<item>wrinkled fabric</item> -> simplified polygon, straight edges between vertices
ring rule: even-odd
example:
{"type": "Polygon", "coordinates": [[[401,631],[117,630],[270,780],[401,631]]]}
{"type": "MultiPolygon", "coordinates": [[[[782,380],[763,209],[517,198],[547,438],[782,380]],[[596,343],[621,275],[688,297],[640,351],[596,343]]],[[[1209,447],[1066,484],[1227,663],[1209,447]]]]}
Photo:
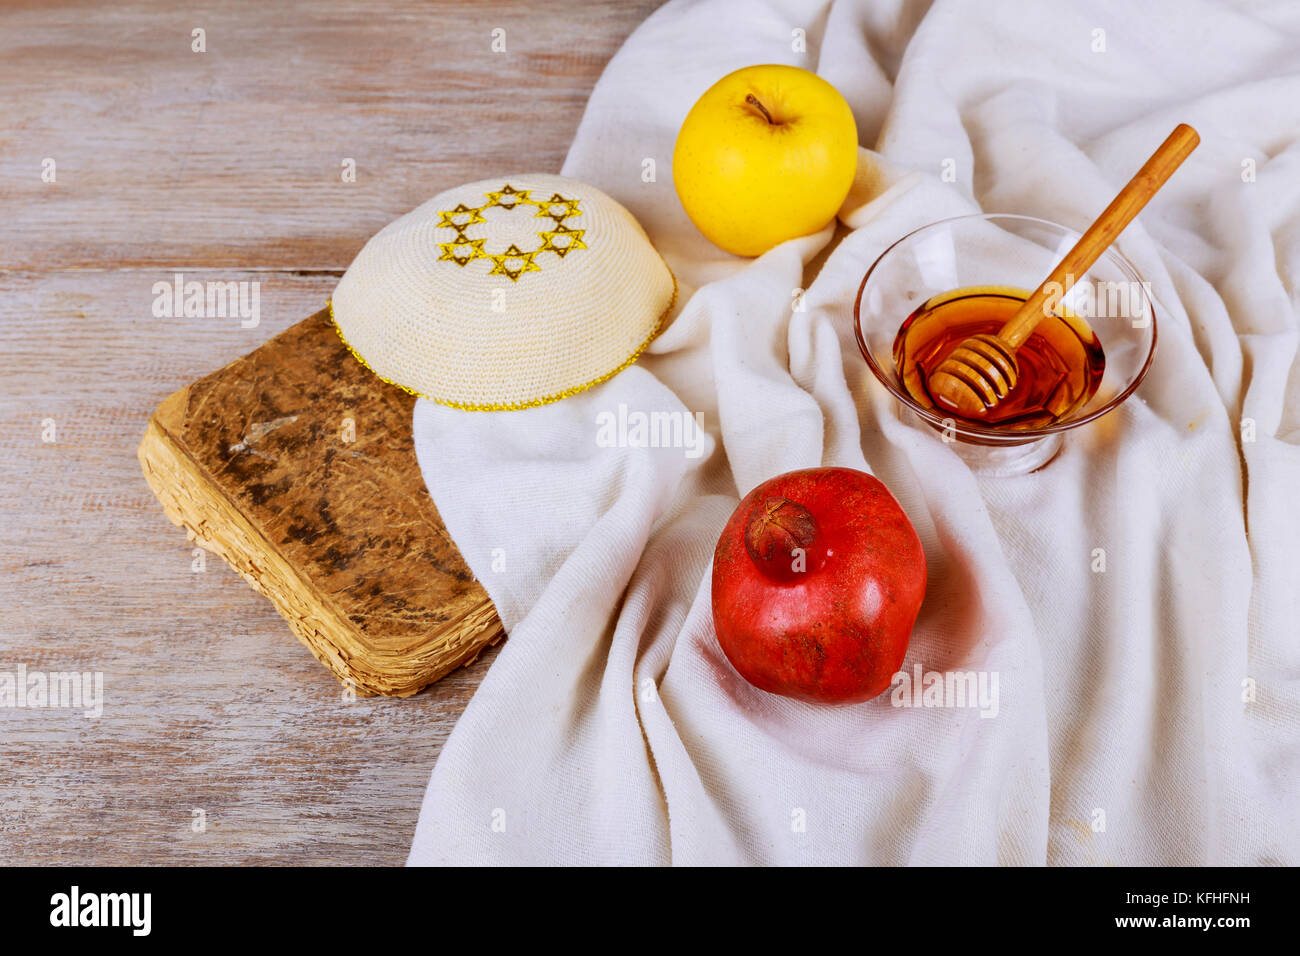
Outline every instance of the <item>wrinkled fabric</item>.
{"type": "Polygon", "coordinates": [[[1019,3],[757,3],[711,0],[662,7],[629,38],[596,85],[563,171],[616,197],[640,220],[681,284],[675,317],[640,361],[605,384],[553,405],[511,413],[466,413],[420,401],[413,422],[419,465],[448,530],[497,606],[510,636],[438,757],[410,852],[410,864],[1300,864],[1297,728],[1300,711],[1300,372],[1300,8],[1283,2],[1019,3]],[[1196,126],[1203,142],[1119,242],[1154,291],[1160,333],[1156,361],[1136,396],[1098,422],[1074,431],[1046,469],[1020,477],[980,477],[876,383],[853,340],[852,301],[865,270],[892,241],[932,220],[981,210],[1029,214],[1083,229],[1179,121],[1196,126]],[[778,472],[824,464],[867,469],[888,485],[914,523],[926,550],[930,584],[903,669],[997,674],[998,711],[894,706],[890,694],[854,707],[823,707],[762,693],[739,677],[719,650],[710,615],[710,562],[717,535],[742,494],[778,472]],[[862,146],[858,179],[834,229],[784,243],[756,260],[733,258],[710,244],[687,219],[670,182],[674,135],[691,104],[725,72],[764,61],[806,66],[834,84],[853,106],[862,146]],[[697,447],[646,448],[599,440],[599,428],[623,411],[700,414],[706,433],[697,447]]]}

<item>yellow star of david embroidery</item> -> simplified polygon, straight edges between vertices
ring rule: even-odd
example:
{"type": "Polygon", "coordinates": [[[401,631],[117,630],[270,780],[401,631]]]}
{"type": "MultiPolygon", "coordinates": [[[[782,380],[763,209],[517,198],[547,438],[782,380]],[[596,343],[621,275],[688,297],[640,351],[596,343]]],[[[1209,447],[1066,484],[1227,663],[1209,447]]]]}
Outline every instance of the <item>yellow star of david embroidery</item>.
{"type": "Polygon", "coordinates": [[[567,218],[583,215],[578,208],[578,199],[567,199],[556,193],[550,199],[544,202],[535,202],[538,207],[537,218],[550,217],[559,225],[567,218]]]}
{"type": "Polygon", "coordinates": [[[492,260],[494,264],[489,274],[504,274],[513,281],[517,281],[522,273],[532,271],[540,271],[540,268],[533,260],[540,250],[526,252],[520,251],[516,245],[511,244],[504,253],[486,256],[492,260]],[[509,267],[512,261],[520,264],[514,268],[509,267]]]}
{"type": "Polygon", "coordinates": [[[439,212],[440,218],[439,227],[452,228],[460,232],[470,225],[486,222],[479,208],[466,207],[463,203],[458,205],[454,210],[439,212]],[[463,222],[457,222],[455,217],[467,215],[471,218],[463,222]]]}
{"type": "Polygon", "coordinates": [[[452,242],[439,244],[442,254],[437,261],[452,261],[462,266],[475,259],[488,258],[482,249],[485,239],[467,239],[458,233],[458,239],[452,242]]]}
{"type": "Polygon", "coordinates": [[[513,209],[521,205],[534,205],[535,201],[529,198],[530,190],[516,190],[507,183],[500,190],[486,193],[486,197],[489,201],[482,209],[498,206],[508,209],[513,209]]]}
{"type": "Polygon", "coordinates": [[[469,207],[460,202],[453,210],[439,211],[440,218],[437,227],[454,230],[455,236],[451,241],[438,243],[441,253],[437,261],[449,261],[462,268],[478,258],[493,262],[488,275],[504,275],[515,283],[523,273],[541,271],[541,266],[534,260],[543,253],[550,252],[562,259],[570,252],[589,248],[583,239],[586,230],[569,228],[564,221],[583,215],[577,199],[571,199],[554,192],[548,200],[532,199],[528,189],[519,190],[507,183],[497,190],[484,193],[486,203],[477,207],[469,207]],[[522,206],[532,206],[537,208],[534,218],[550,218],[552,227],[536,233],[541,242],[536,249],[522,250],[513,242],[504,252],[492,253],[484,250],[485,238],[471,238],[467,232],[475,225],[488,222],[483,212],[493,207],[512,212],[522,206]]]}
{"type": "Polygon", "coordinates": [[[588,248],[582,240],[585,230],[577,230],[571,229],[561,224],[557,224],[555,229],[538,233],[543,242],[538,251],[552,251],[562,258],[571,251],[588,248]]]}

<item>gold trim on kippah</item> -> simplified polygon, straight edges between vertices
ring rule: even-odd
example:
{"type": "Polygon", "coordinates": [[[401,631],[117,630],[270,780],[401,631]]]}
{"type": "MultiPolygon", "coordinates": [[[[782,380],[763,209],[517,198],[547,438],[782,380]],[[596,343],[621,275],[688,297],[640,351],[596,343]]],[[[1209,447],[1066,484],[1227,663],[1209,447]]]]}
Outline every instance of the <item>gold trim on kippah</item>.
{"type": "Polygon", "coordinates": [[[589,389],[608,380],[634,363],[661,331],[675,304],[678,292],[677,280],[674,273],[669,269],[673,287],[669,303],[656,322],[648,337],[638,346],[624,362],[612,370],[586,383],[535,400],[500,404],[476,404],[460,402],[424,395],[416,390],[400,384],[379,374],[370,365],[349,343],[335,319],[332,300],[327,300],[331,323],[343,344],[355,359],[384,382],[400,389],[409,394],[446,406],[468,411],[513,411],[550,404],[589,389]]]}

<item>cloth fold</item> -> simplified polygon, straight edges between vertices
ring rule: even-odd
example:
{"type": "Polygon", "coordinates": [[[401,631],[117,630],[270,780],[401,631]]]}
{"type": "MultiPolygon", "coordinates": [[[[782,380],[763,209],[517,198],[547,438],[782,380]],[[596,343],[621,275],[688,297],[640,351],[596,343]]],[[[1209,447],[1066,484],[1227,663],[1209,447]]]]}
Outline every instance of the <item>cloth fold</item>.
{"type": "Polygon", "coordinates": [[[603,385],[551,406],[506,413],[469,413],[419,401],[412,420],[418,460],[448,530],[494,601],[510,635],[436,761],[409,857],[410,864],[1238,864],[1299,862],[1300,554],[1300,291],[1300,11],[1281,2],[1240,7],[1222,3],[763,3],[709,0],[663,6],[628,39],[596,85],[563,171],[618,198],[640,221],[679,279],[679,312],[638,364],[603,385]],[[852,302],[865,268],[894,240],[929,221],[979,210],[1030,214],[1083,229],[1178,121],[1197,127],[1203,143],[1119,243],[1157,297],[1158,357],[1137,395],[1108,416],[1068,436],[1062,453],[1042,471],[1016,478],[980,478],[876,384],[853,341],[852,302]],[[824,464],[867,469],[887,484],[915,524],[926,550],[930,583],[903,671],[996,674],[997,710],[899,705],[895,694],[852,707],[820,707],[758,692],[732,670],[714,639],[709,600],[712,547],[740,496],[775,473],[824,464]],[[753,261],[714,248],[687,220],[670,183],[676,127],[699,95],[729,70],[768,61],[814,68],[850,100],[863,144],[858,179],[835,228],[782,244],[753,261]],[[639,413],[708,432],[695,449],[599,439],[602,422],[639,413]]]}

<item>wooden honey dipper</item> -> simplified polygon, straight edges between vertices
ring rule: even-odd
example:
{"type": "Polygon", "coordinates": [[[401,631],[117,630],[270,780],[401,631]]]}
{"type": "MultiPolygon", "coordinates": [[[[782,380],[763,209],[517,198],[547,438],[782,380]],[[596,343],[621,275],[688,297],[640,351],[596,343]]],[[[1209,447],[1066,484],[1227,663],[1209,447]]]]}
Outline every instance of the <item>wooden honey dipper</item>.
{"type": "Polygon", "coordinates": [[[1064,295],[1113,242],[1200,142],[1195,129],[1180,123],[1062,259],[1048,277],[996,334],[978,334],[960,342],[927,379],[930,394],[938,405],[965,418],[979,419],[1009,394],[1020,378],[1015,354],[1048,311],[1046,303],[1050,295],[1064,295]]]}

